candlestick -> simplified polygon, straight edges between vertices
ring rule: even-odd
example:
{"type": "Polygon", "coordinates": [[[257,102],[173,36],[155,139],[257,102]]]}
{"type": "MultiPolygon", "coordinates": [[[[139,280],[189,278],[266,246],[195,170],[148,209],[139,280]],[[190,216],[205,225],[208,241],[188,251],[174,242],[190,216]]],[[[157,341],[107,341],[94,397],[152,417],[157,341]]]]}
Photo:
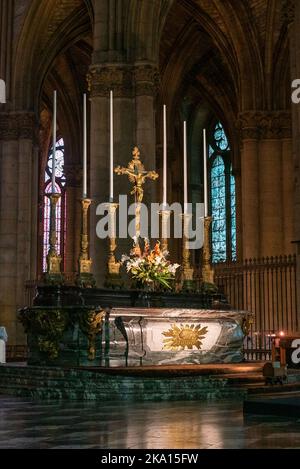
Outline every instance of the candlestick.
{"type": "Polygon", "coordinates": [[[46,283],[51,284],[59,284],[63,283],[63,277],[61,271],[61,262],[62,258],[57,252],[56,247],[57,243],[56,228],[56,207],[58,202],[60,198],[60,194],[56,193],[47,194],[50,201],[50,219],[49,242],[49,248],[47,256],[47,271],[44,276],[46,283]]]}
{"type": "Polygon", "coordinates": [[[167,134],[166,113],[166,105],[164,105],[163,108],[163,206],[165,209],[167,202],[167,134]]]}
{"type": "Polygon", "coordinates": [[[187,213],[188,195],[188,188],[187,169],[187,144],[186,125],[186,121],[184,121],[183,126],[183,136],[184,144],[183,142],[184,152],[184,211],[185,215],[187,213]]]}
{"type": "Polygon", "coordinates": [[[212,217],[205,217],[204,220],[204,235],[203,254],[202,275],[202,279],[203,283],[214,284],[214,270],[211,265],[211,261],[210,240],[210,228],[212,221],[212,217]]]}
{"type": "Polygon", "coordinates": [[[83,97],[83,199],[87,199],[87,119],[86,98],[86,94],[84,94],[83,97]]]}
{"type": "Polygon", "coordinates": [[[206,133],[206,129],[204,129],[203,132],[203,148],[204,168],[204,216],[207,217],[208,215],[208,196],[207,177],[207,152],[206,133]]]}
{"type": "Polygon", "coordinates": [[[194,291],[195,289],[194,273],[194,269],[191,265],[190,260],[190,251],[188,245],[188,239],[189,227],[191,222],[192,214],[188,213],[182,214],[183,224],[183,228],[182,251],[182,291],[194,291]]]}
{"type": "Polygon", "coordinates": [[[169,225],[169,221],[171,213],[171,212],[172,211],[163,209],[158,213],[160,214],[162,219],[161,230],[161,246],[162,252],[168,251],[168,241],[170,229],[169,225]]]}
{"type": "Polygon", "coordinates": [[[116,211],[118,207],[118,203],[108,203],[107,208],[109,216],[109,224],[110,228],[109,239],[109,253],[107,265],[107,271],[105,283],[105,287],[114,289],[118,289],[122,288],[123,284],[122,278],[120,272],[121,263],[116,260],[115,253],[117,247],[116,238],[116,211]]]}
{"type": "Polygon", "coordinates": [[[88,211],[92,200],[84,197],[81,201],[82,209],[81,229],[80,244],[80,252],[78,260],[78,273],[76,279],[76,284],[81,287],[86,288],[90,288],[95,287],[96,283],[94,278],[91,272],[92,261],[89,257],[89,247],[88,224],[88,211]]]}
{"type": "Polygon", "coordinates": [[[110,202],[113,202],[113,194],[114,190],[113,185],[113,174],[114,170],[113,166],[114,152],[113,144],[114,140],[113,117],[113,91],[110,91],[110,202]]]}
{"type": "Polygon", "coordinates": [[[56,141],[57,125],[56,120],[57,122],[57,94],[56,89],[53,94],[53,145],[52,166],[52,191],[53,195],[56,192],[55,187],[55,179],[56,159],[56,141]]]}

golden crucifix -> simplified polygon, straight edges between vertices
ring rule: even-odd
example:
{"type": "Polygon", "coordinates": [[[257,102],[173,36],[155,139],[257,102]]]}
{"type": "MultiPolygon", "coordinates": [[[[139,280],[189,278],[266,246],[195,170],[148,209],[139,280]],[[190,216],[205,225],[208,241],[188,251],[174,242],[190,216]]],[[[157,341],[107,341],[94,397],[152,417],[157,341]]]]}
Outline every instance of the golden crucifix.
{"type": "Polygon", "coordinates": [[[140,150],[135,146],[132,152],[133,158],[129,163],[127,167],[116,167],[114,171],[119,175],[127,175],[129,179],[134,185],[133,189],[130,193],[135,196],[136,210],[136,220],[135,224],[136,228],[136,236],[138,240],[140,233],[140,205],[143,199],[144,191],[143,186],[147,178],[155,181],[158,177],[158,173],[154,171],[146,171],[145,168],[140,159],[140,150]]]}

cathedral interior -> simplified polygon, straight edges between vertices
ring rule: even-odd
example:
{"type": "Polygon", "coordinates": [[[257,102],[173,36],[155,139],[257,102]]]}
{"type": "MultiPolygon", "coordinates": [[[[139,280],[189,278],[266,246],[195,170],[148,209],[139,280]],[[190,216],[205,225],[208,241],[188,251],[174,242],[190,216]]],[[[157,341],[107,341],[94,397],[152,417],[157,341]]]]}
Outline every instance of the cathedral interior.
{"type": "MultiPolygon", "coordinates": [[[[92,274],[99,289],[105,285],[109,250],[107,240],[98,238],[96,231],[98,203],[108,202],[110,191],[110,91],[113,91],[114,121],[114,163],[125,167],[132,156],[132,149],[137,145],[145,167],[158,172],[158,182],[145,184],[145,203],[162,202],[164,158],[163,105],[167,111],[167,198],[169,203],[184,203],[184,154],[183,121],[187,122],[188,198],[193,204],[202,203],[208,196],[208,213],[212,220],[209,237],[209,246],[215,284],[235,310],[251,311],[254,315],[243,347],[247,360],[265,360],[270,358],[272,335],[299,333],[300,281],[300,105],[293,100],[294,82],[300,78],[300,1],[289,0],[0,0],[0,79],[5,82],[5,102],[0,104],[0,324],[8,333],[7,360],[18,361],[27,359],[26,335],[18,317],[20,309],[33,305],[36,287],[42,284],[47,268],[47,258],[51,242],[51,215],[50,198],[55,140],[55,192],[60,195],[56,208],[56,240],[65,285],[74,285],[81,249],[84,124],[83,94],[87,94],[87,195],[92,200],[88,222],[89,254],[92,261],[92,274]],[[54,89],[57,93],[57,120],[54,119],[54,89]],[[54,120],[57,125],[56,137],[53,141],[54,120]],[[207,195],[204,172],[207,165],[207,195]]],[[[195,249],[189,254],[196,286],[202,284],[203,249],[195,249]]],[[[183,239],[169,239],[171,261],[181,264],[183,239]]],[[[114,177],[114,195],[129,194],[131,189],[127,178],[114,177]]],[[[116,257],[120,258],[128,249],[128,240],[120,239],[117,243],[116,257]]]]}

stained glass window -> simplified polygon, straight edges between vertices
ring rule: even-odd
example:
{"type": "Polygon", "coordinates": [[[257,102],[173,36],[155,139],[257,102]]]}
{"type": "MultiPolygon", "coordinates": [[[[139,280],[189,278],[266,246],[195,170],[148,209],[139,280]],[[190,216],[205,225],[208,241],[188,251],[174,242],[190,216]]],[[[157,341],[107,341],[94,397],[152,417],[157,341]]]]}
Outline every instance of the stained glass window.
{"type": "Polygon", "coordinates": [[[212,228],[212,258],[213,262],[222,262],[226,260],[226,193],[225,172],[225,168],[223,160],[221,156],[217,156],[214,160],[211,169],[211,210],[213,215],[212,228]]]}
{"type": "MultiPolygon", "coordinates": [[[[66,219],[65,215],[66,207],[66,195],[65,190],[66,180],[64,172],[64,142],[62,138],[56,142],[56,153],[55,176],[56,180],[55,189],[56,193],[62,194],[56,206],[56,223],[57,251],[64,259],[64,250],[66,230],[66,219]]],[[[47,271],[47,264],[46,259],[49,249],[50,214],[50,201],[47,194],[51,193],[52,188],[52,184],[51,180],[52,176],[52,168],[53,146],[50,147],[45,173],[44,205],[43,214],[43,271],[47,271]]]]}
{"type": "Polygon", "coordinates": [[[214,127],[211,136],[208,149],[209,161],[208,160],[210,191],[210,209],[212,217],[211,243],[212,245],[212,262],[216,263],[220,262],[224,262],[228,260],[235,261],[237,256],[236,251],[236,201],[235,180],[232,169],[229,141],[222,125],[219,121],[214,127]]]}

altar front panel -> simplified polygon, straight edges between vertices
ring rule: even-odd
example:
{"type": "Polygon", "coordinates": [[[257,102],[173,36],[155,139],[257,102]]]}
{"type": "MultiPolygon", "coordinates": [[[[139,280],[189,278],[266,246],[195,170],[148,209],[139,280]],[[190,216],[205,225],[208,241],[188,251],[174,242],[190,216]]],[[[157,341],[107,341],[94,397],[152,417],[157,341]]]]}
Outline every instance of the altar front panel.
{"type": "Polygon", "coordinates": [[[102,364],[108,366],[128,366],[151,365],[220,363],[241,362],[243,358],[243,324],[249,313],[240,311],[222,311],[154,308],[117,308],[112,310],[107,314],[106,323],[103,333],[102,354],[102,364]]]}

